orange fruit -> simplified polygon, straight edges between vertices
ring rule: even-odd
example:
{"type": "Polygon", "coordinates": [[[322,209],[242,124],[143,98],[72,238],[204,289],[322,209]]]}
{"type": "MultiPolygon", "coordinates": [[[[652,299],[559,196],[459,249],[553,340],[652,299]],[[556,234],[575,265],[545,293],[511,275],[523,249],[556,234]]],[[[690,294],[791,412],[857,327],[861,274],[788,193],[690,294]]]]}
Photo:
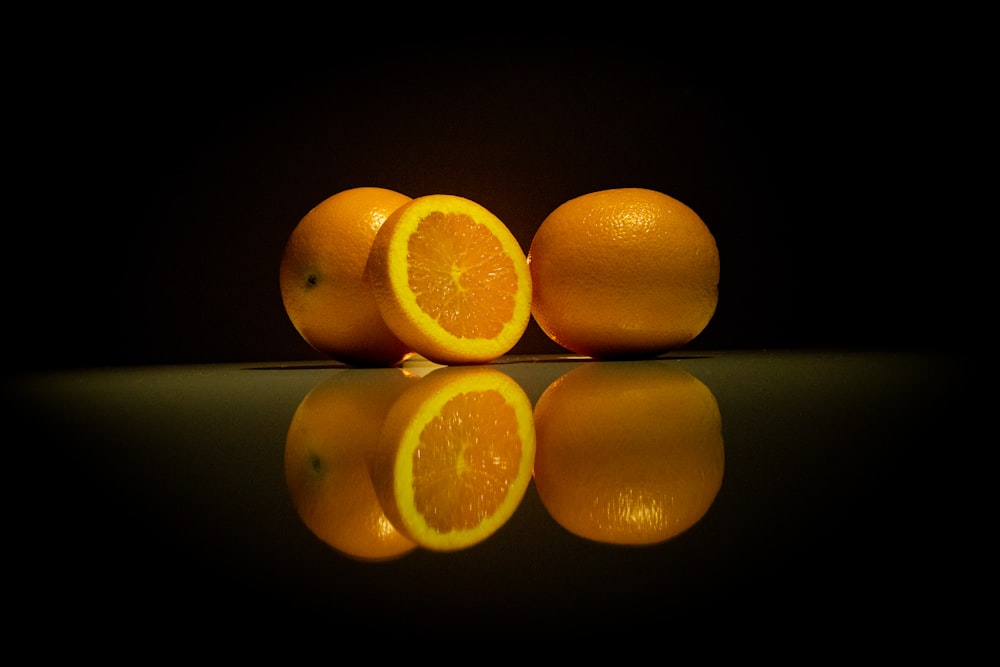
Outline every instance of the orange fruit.
{"type": "Polygon", "coordinates": [[[411,352],[387,327],[380,314],[370,287],[363,279],[365,264],[376,233],[390,213],[411,199],[407,196],[385,188],[361,187],[342,191],[324,200],[305,215],[293,230],[286,244],[280,265],[280,288],[285,310],[295,328],[310,346],[323,355],[357,366],[391,366],[401,361],[411,352]]]}
{"type": "Polygon", "coordinates": [[[367,270],[381,314],[392,331],[414,351],[439,364],[485,363],[504,354],[522,337],[530,318],[531,281],[524,253],[507,227],[492,213],[473,201],[454,195],[427,195],[403,204],[389,216],[377,234],[370,253],[367,270]]]}
{"type": "Polygon", "coordinates": [[[686,345],[707,326],[717,307],[720,261],[715,239],[701,218],[689,207],[666,194],[642,188],[623,188],[594,192],[566,201],[547,216],[535,233],[527,255],[533,283],[532,314],[542,330],[559,345],[579,354],[605,358],[654,356],[686,345]]]}
{"type": "Polygon", "coordinates": [[[577,368],[558,378],[541,395],[535,405],[537,447],[533,479],[540,499],[554,520],[573,534],[599,542],[634,545],[658,543],[674,537],[698,522],[710,507],[722,485],[724,458],[720,411],[711,389],[687,372],[662,361],[635,361],[631,362],[595,362],[577,368]]]}
{"type": "Polygon", "coordinates": [[[535,450],[535,438],[531,402],[519,384],[509,376],[489,366],[436,368],[403,394],[391,408],[385,422],[372,472],[377,495],[387,516],[400,531],[426,549],[448,551],[470,547],[493,535],[516,511],[531,479],[535,450]]]}
{"type": "Polygon", "coordinates": [[[393,402],[403,391],[419,380],[402,369],[355,369],[340,372],[314,387],[296,409],[287,432],[284,459],[285,478],[290,497],[303,522],[319,538],[342,553],[359,560],[380,561],[399,557],[415,549],[417,545],[397,531],[381,509],[370,474],[370,460],[375,451],[381,426],[393,402]]]}

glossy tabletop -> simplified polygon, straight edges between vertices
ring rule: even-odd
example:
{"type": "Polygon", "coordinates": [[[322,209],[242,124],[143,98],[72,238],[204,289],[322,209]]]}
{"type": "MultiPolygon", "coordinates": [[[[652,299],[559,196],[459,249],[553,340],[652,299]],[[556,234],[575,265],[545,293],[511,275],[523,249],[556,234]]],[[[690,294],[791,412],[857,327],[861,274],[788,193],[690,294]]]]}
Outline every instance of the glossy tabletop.
{"type": "MultiPolygon", "coordinates": [[[[337,411],[337,396],[356,401],[354,387],[404,372],[399,369],[361,370],[326,361],[80,369],[11,376],[4,383],[11,422],[19,424],[16,448],[29,462],[9,472],[26,478],[24,560],[52,563],[31,582],[39,594],[80,612],[97,600],[125,616],[175,604],[189,616],[241,613],[260,618],[293,614],[332,614],[371,626],[479,626],[485,623],[575,623],[582,627],[627,627],[679,618],[752,618],[777,613],[792,618],[847,603],[862,615],[905,589],[909,576],[899,567],[914,545],[915,506],[926,501],[926,489],[912,477],[915,444],[930,438],[963,438],[954,410],[965,369],[954,357],[906,352],[822,351],[691,351],[647,361],[598,362],[576,357],[507,357],[489,366],[516,380],[534,406],[557,381],[575,381],[577,393],[551,409],[569,420],[538,432],[537,453],[578,504],[597,501],[601,476],[632,466],[615,482],[626,496],[642,471],[623,461],[636,446],[645,447],[649,467],[665,466],[660,503],[685,508],[676,534],[635,545],[572,523],[572,514],[588,514],[533,479],[511,517],[488,539],[465,549],[441,552],[419,547],[375,562],[333,547],[316,521],[305,521],[289,479],[290,424],[306,396],[320,385],[336,384],[328,409],[337,411]],[[706,390],[717,406],[717,416],[686,407],[685,389],[657,394],[657,382],[679,379],[706,390]],[[607,442],[599,461],[574,456],[565,433],[592,433],[607,442]],[[699,435],[717,419],[718,442],[699,435]],[[556,443],[571,450],[560,459],[549,454],[556,443]],[[573,400],[597,401],[582,414],[573,400]]],[[[439,368],[420,360],[405,362],[405,373],[425,378],[439,368]]],[[[331,427],[330,439],[360,437],[356,433],[331,427]]],[[[345,513],[353,501],[341,493],[345,513]]]]}

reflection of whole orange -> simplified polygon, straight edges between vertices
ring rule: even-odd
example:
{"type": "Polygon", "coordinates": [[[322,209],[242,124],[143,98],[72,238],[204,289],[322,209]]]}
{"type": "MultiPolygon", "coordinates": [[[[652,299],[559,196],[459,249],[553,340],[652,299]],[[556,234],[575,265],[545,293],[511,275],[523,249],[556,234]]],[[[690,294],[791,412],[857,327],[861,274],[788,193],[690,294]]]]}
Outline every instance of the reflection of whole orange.
{"type": "Polygon", "coordinates": [[[708,324],[717,306],[720,263],[715,239],[699,216],[685,204],[657,191],[638,188],[622,188],[589,193],[565,202],[549,214],[536,231],[528,255],[533,287],[532,313],[543,331],[558,344],[580,354],[604,358],[649,357],[683,346],[697,336],[708,324]]]}
{"type": "Polygon", "coordinates": [[[400,369],[355,369],[339,373],[315,387],[301,402],[294,415],[287,434],[284,462],[287,486],[294,505],[306,525],[322,540],[343,553],[362,560],[383,560],[401,556],[417,546],[398,532],[386,518],[378,502],[369,472],[370,458],[377,444],[381,426],[392,402],[418,378],[400,369]]]}
{"type": "Polygon", "coordinates": [[[534,478],[539,497],[553,518],[571,533],[593,540],[619,544],[651,544],[674,537],[699,521],[711,505],[721,486],[724,464],[721,418],[715,397],[703,383],[668,361],[594,362],[575,369],[553,382],[540,396],[534,409],[537,443],[534,478]]]}
{"type": "Polygon", "coordinates": [[[363,279],[364,270],[375,235],[387,217],[411,197],[388,189],[369,187],[362,187],[342,191],[324,200],[305,215],[292,232],[286,244],[280,266],[280,288],[286,312],[298,332],[314,349],[326,356],[357,366],[391,366],[402,360],[410,351],[388,328],[381,316],[370,286],[363,279]]]}

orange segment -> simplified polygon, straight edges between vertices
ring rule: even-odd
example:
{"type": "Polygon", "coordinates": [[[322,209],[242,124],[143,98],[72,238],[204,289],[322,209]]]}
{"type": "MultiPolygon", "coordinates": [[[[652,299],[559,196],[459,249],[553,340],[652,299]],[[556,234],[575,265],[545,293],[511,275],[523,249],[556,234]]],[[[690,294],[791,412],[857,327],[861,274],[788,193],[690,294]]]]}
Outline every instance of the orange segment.
{"type": "Polygon", "coordinates": [[[471,547],[492,535],[511,517],[519,505],[530,481],[535,452],[535,437],[530,400],[516,381],[494,368],[480,367],[436,369],[406,392],[393,404],[382,431],[378,455],[373,464],[373,478],[378,497],[386,514],[397,529],[425,548],[442,551],[471,547]]]}
{"type": "Polygon", "coordinates": [[[434,319],[451,335],[461,338],[494,338],[502,332],[504,324],[513,318],[518,286],[518,278],[514,263],[499,241],[488,229],[466,214],[446,214],[435,212],[422,220],[408,242],[408,284],[415,296],[417,306],[434,319]],[[475,319],[464,315],[479,310],[481,304],[490,304],[490,309],[475,319]]]}
{"type": "Polygon", "coordinates": [[[715,397],[707,386],[685,371],[666,362],[634,362],[594,362],[575,369],[553,382],[539,397],[534,412],[538,437],[534,475],[535,487],[544,506],[558,523],[576,535],[599,542],[636,545],[662,542],[687,530],[703,518],[722,486],[724,456],[721,417],[715,397]]]}
{"type": "Polygon", "coordinates": [[[391,214],[376,236],[366,270],[384,320],[397,337],[426,358],[441,364],[483,363],[503,355],[522,337],[530,318],[531,280],[525,256],[513,235],[497,217],[475,202],[453,195],[428,195],[409,202],[391,214]]]}

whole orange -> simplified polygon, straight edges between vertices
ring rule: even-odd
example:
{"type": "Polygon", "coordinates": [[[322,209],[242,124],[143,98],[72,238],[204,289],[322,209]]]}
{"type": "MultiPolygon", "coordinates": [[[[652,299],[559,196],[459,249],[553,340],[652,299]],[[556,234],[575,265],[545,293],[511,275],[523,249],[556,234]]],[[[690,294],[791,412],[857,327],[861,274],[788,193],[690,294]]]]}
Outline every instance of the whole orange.
{"type": "Polygon", "coordinates": [[[684,346],[702,332],[714,314],[717,305],[720,260],[715,238],[698,214],[682,202],[660,192],[639,188],[618,188],[589,193],[563,203],[546,217],[534,236],[528,254],[533,287],[532,314],[543,331],[558,344],[579,354],[602,358],[654,356],[684,346]]]}
{"type": "Polygon", "coordinates": [[[388,216],[411,198],[393,190],[374,187],[360,187],[342,191],[324,200],[305,215],[293,230],[286,244],[280,266],[280,286],[284,307],[293,325],[307,343],[323,355],[357,366],[391,366],[401,361],[412,351],[389,330],[382,318],[370,286],[362,278],[375,235],[388,216]]]}

